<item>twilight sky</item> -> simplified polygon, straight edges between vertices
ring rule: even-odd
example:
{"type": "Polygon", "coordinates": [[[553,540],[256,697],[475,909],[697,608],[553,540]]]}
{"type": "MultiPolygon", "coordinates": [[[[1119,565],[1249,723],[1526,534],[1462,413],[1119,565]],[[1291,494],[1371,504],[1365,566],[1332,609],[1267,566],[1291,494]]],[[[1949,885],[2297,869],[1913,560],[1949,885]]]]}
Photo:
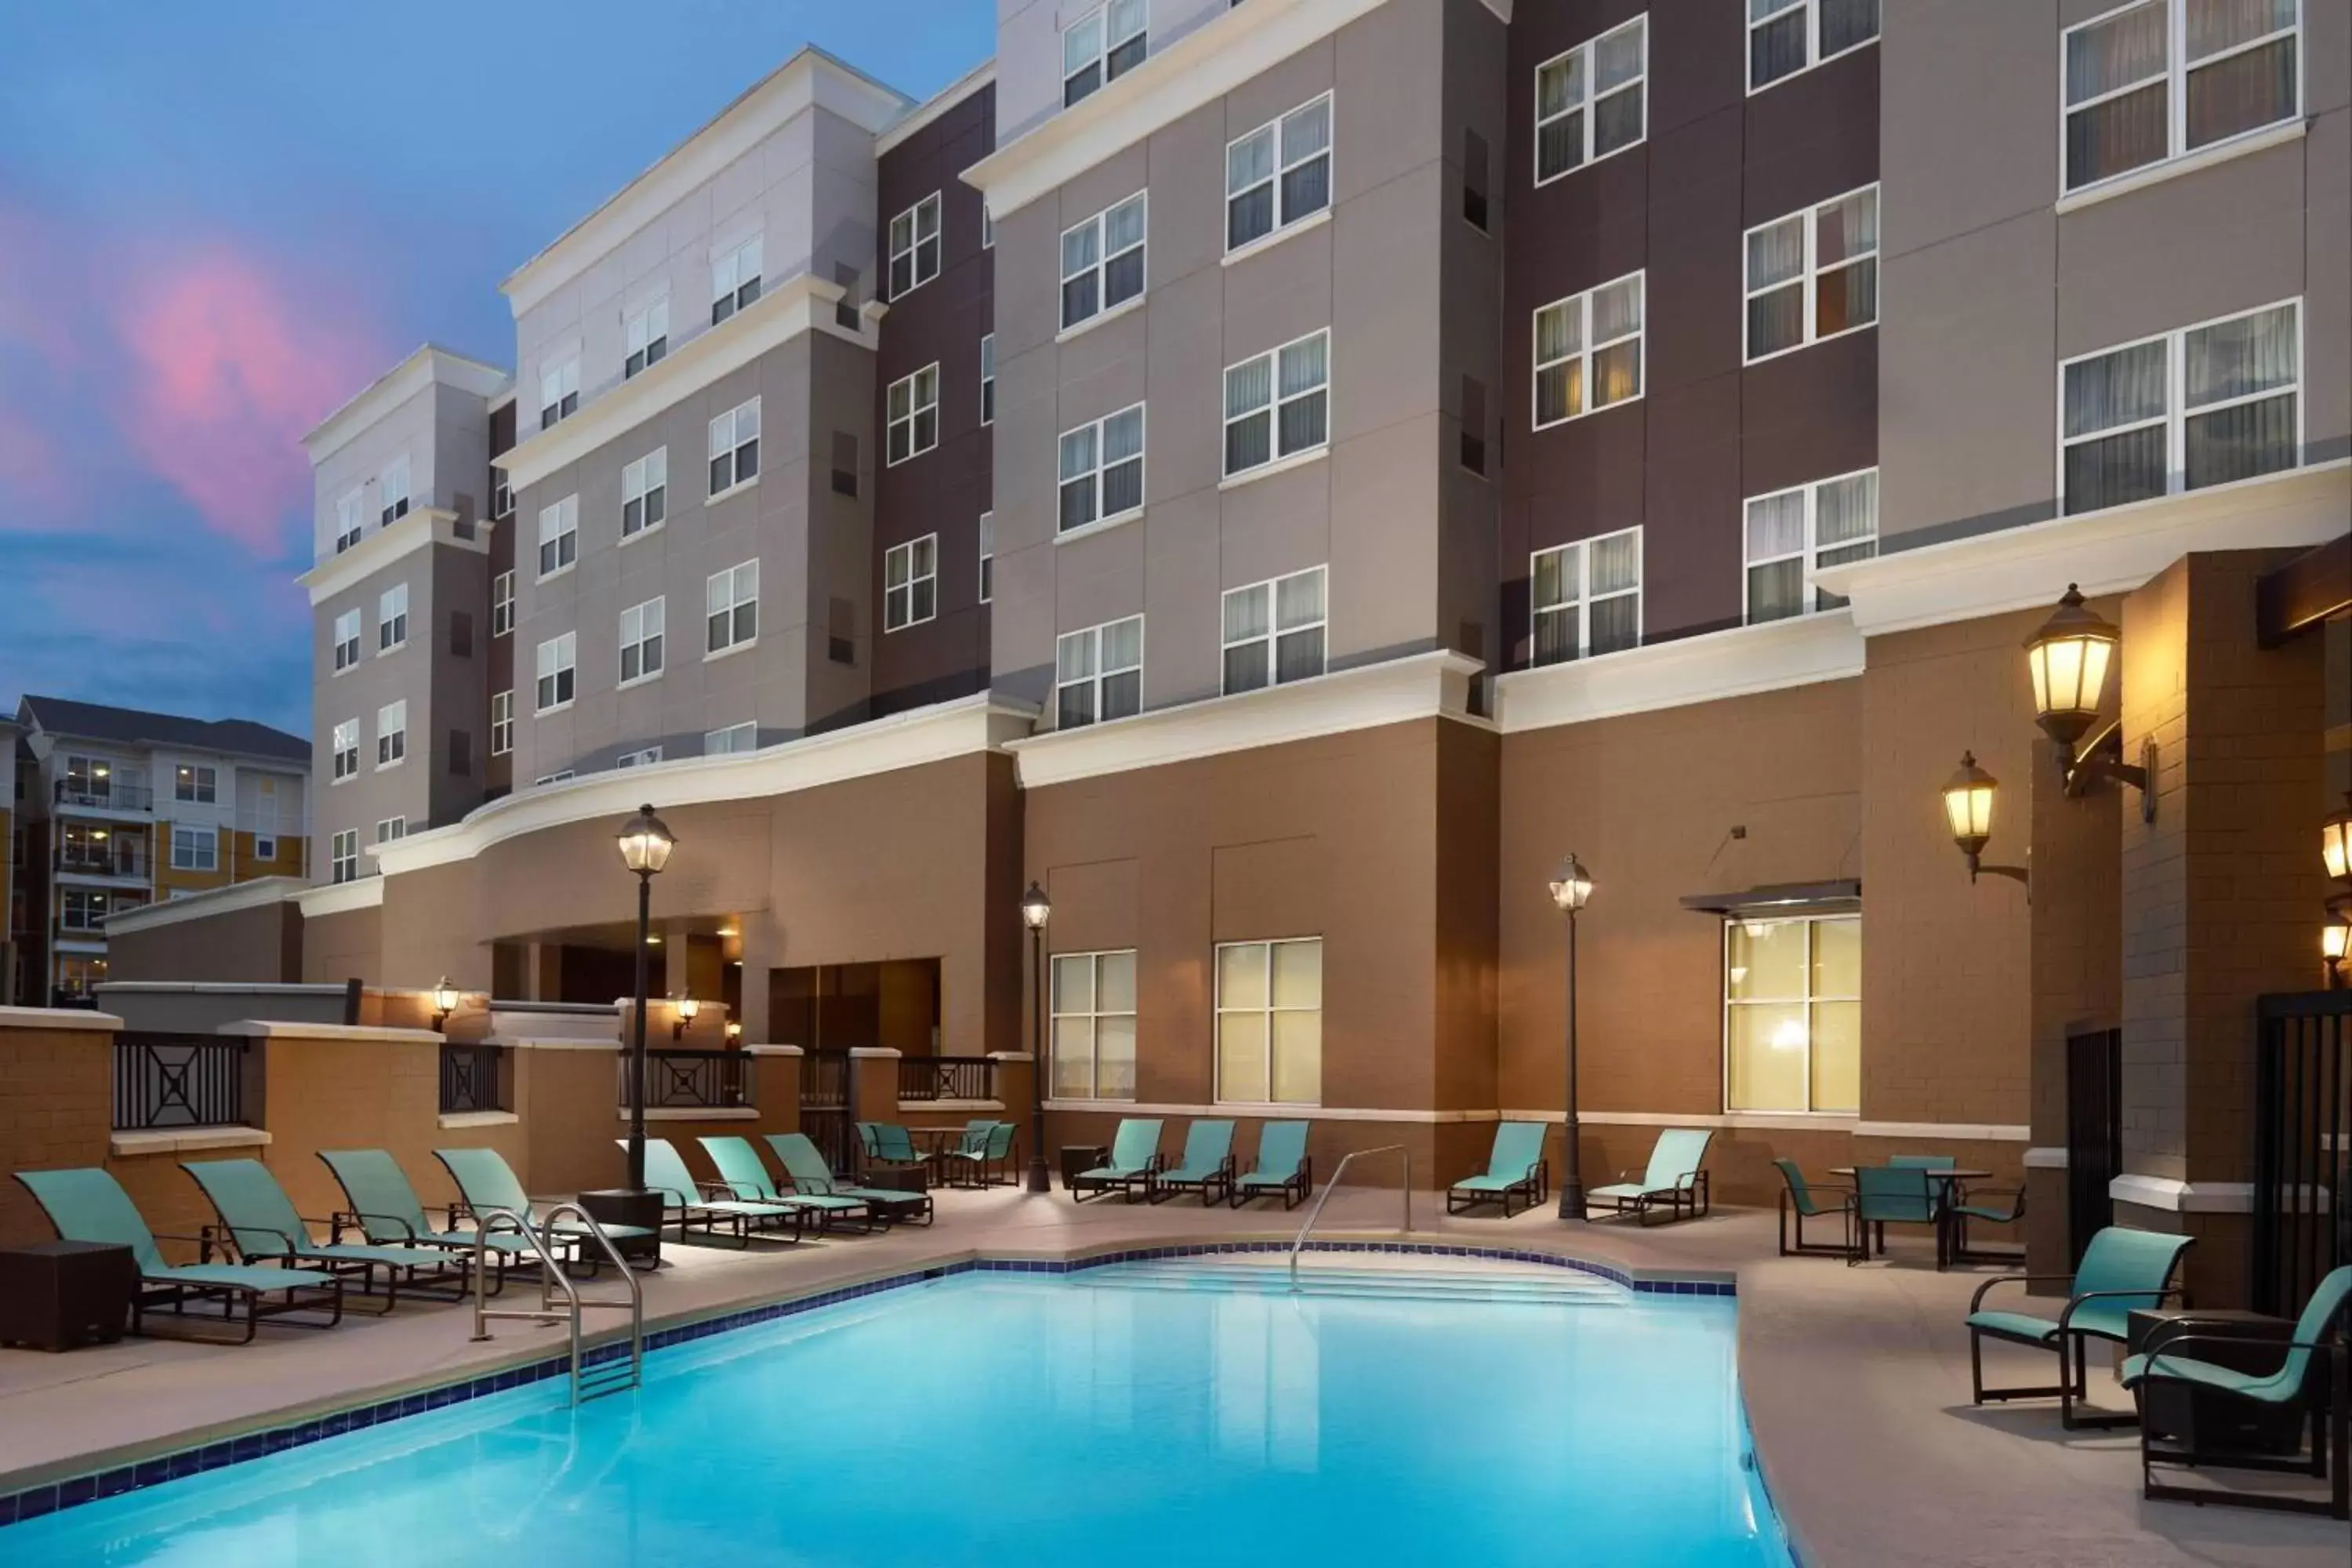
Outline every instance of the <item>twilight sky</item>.
{"type": "Polygon", "coordinates": [[[509,365],[514,336],[498,281],[808,41],[919,99],[947,84],[992,51],[994,0],[7,0],[0,27],[0,712],[27,690],[209,717],[247,716],[309,733],[308,605],[292,578],[308,566],[310,479],[299,436],[425,339],[509,365]]]}

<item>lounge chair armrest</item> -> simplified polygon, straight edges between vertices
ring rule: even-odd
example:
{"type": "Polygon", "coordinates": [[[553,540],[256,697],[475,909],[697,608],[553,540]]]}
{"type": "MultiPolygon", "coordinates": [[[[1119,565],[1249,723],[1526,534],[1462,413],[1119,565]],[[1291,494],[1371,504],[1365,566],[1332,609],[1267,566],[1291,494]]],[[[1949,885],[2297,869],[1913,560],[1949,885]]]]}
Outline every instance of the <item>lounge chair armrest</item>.
{"type": "Polygon", "coordinates": [[[2170,1286],[2156,1290],[2136,1289],[2116,1289],[2088,1292],[2071,1297],[2059,1315],[2058,1323],[2061,1333],[2065,1331],[2077,1309],[2084,1303],[2105,1299],[2154,1297],[2158,1302],[2168,1298],[2185,1298],[2186,1290],[2183,1286],[2170,1286]]]}
{"type": "MultiPolygon", "coordinates": [[[[2185,1334],[2169,1339],[2158,1350],[2144,1352],[2145,1360],[2140,1380],[2154,1378],[2174,1381],[2187,1381],[2180,1374],[2165,1371],[2158,1363],[2166,1357],[2174,1356],[2181,1346],[2194,1344],[2220,1344],[2242,1350],[2250,1346],[2285,1352],[2299,1350],[2323,1352],[2345,1348],[2333,1342],[2273,1341],[2222,1334],[2185,1334]]],[[[2195,1362],[2195,1357],[2179,1355],[2179,1360],[2195,1362]]],[[[2214,1392],[2235,1394],[2234,1390],[2217,1388],[2214,1392]]]]}
{"type": "Polygon", "coordinates": [[[346,1226],[357,1226],[365,1234],[371,1221],[398,1229],[404,1241],[413,1243],[418,1237],[413,1224],[402,1216],[354,1211],[338,1211],[330,1223],[338,1234],[346,1226]]]}
{"type": "Polygon", "coordinates": [[[1972,1314],[1980,1309],[1982,1301],[1989,1291],[1996,1286],[2007,1283],[2021,1283],[2031,1284],[2060,1281],[2072,1282],[2073,1275],[2042,1274],[2011,1274],[1993,1277],[1983,1281],[1972,1296],[1969,1310],[1972,1314]]]}

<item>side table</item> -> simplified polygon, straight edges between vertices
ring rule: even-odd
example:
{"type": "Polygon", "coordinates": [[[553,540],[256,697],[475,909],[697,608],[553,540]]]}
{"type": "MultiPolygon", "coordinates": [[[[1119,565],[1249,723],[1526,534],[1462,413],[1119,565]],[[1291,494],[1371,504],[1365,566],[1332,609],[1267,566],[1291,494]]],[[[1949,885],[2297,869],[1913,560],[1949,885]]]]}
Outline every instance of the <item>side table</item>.
{"type": "Polygon", "coordinates": [[[134,1256],[127,1246],[73,1241],[56,1241],[0,1250],[0,1344],[18,1344],[58,1352],[87,1344],[117,1342],[123,1335],[139,1279],[134,1256]]]}
{"type": "MultiPolygon", "coordinates": [[[[648,1232],[644,1237],[613,1237],[614,1247],[632,1267],[659,1268],[660,1264],[660,1235],[664,1214],[664,1200],[660,1192],[606,1189],[579,1193],[579,1206],[601,1226],[631,1226],[648,1232]]],[[[605,1261],[593,1243],[583,1237],[583,1251],[593,1263],[605,1261]]]]}
{"type": "Polygon", "coordinates": [[[1061,1148],[1061,1173],[1065,1190],[1070,1189],[1075,1176],[1101,1166],[1108,1161],[1108,1146],[1096,1145],[1070,1145],[1061,1148]]]}

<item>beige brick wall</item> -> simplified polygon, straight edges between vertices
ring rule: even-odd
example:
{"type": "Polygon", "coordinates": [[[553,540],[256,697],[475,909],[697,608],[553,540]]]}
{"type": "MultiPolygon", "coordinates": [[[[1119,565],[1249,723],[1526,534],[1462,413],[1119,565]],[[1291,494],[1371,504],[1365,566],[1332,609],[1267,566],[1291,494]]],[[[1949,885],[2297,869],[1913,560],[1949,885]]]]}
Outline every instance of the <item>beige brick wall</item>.
{"type": "Polygon", "coordinates": [[[110,1031],[0,1026],[0,1244],[50,1240],[55,1234],[29,1195],[12,1177],[17,1170],[87,1167],[105,1163],[110,1121],[110,1031]]]}

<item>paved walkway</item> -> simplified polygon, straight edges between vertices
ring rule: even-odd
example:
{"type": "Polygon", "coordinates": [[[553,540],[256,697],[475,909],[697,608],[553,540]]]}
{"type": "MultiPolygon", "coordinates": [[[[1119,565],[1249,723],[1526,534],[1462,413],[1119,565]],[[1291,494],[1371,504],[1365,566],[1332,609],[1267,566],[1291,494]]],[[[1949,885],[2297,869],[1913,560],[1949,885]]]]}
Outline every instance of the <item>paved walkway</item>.
{"type": "MultiPolygon", "coordinates": [[[[2352,1536],[2341,1523],[2140,1500],[2133,1433],[2064,1434],[2050,1404],[1971,1408],[1963,1315],[1977,1276],[1933,1272],[1926,1238],[1895,1247],[1895,1262],[1849,1269],[1834,1259],[1776,1258],[1772,1215],[1725,1211],[1706,1221],[1638,1231],[1612,1222],[1570,1228],[1546,1213],[1452,1219],[1416,1195],[1415,1234],[1444,1241],[1502,1241],[1646,1269],[1738,1272],[1744,1393],[1767,1478],[1811,1568],[1902,1568],[1907,1564],[2162,1568],[2345,1568],[2352,1536]]],[[[0,1350],[0,1493],[452,1377],[559,1347],[562,1331],[503,1322],[491,1344],[470,1344],[471,1312],[463,1308],[429,1303],[378,1319],[357,1315],[331,1333],[265,1325],[258,1344],[238,1348],[150,1339],[60,1355],[0,1350]]],[[[1153,1206],[1034,1199],[1000,1189],[940,1194],[937,1226],[782,1247],[667,1248],[676,1264],[646,1283],[648,1321],[700,1315],[730,1304],[795,1295],[974,1254],[1052,1256],[1107,1247],[1292,1234],[1300,1215],[1200,1208],[1184,1199],[1153,1206]]],[[[1334,1195],[1324,1228],[1350,1236],[1395,1235],[1399,1205],[1395,1191],[1349,1190],[1334,1195]]],[[[1993,1348],[2002,1376],[2043,1377],[2050,1359],[1993,1348]]],[[[2094,1401],[2126,1401],[2095,1369],[2094,1401]]]]}

